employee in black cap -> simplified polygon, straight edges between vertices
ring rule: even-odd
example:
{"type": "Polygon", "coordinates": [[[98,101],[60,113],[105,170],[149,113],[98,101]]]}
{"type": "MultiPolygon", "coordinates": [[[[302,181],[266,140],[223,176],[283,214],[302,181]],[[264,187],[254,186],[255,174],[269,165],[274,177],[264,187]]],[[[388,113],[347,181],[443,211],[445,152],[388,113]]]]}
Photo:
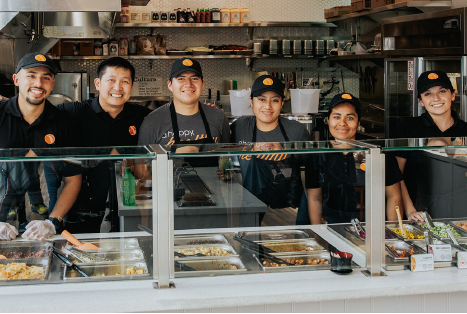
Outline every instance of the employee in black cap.
{"type": "MultiPolygon", "coordinates": [[[[135,69],[129,61],[120,57],[112,57],[101,62],[98,66],[94,84],[99,93],[98,97],[84,101],[67,103],[59,105],[59,109],[72,115],[75,119],[79,146],[88,147],[109,147],[108,153],[117,146],[134,146],[138,144],[138,137],[141,133],[140,128],[143,119],[151,112],[148,108],[128,102],[132,91],[135,78],[135,69]]],[[[86,168],[83,174],[83,184],[77,201],[68,215],[65,225],[66,229],[73,233],[98,233],[105,214],[110,189],[115,192],[114,180],[110,179],[113,163],[109,161],[101,161],[95,165],[85,162],[81,165],[86,168]]]]}
{"type": "Polygon", "coordinates": [[[250,100],[254,115],[239,118],[231,126],[231,143],[253,144],[252,150],[279,151],[275,153],[270,152],[260,155],[240,155],[239,159],[244,187],[263,202],[272,208],[298,207],[303,192],[303,188],[300,177],[300,160],[296,155],[279,152],[284,148],[282,142],[309,141],[309,134],[303,124],[280,117],[280,112],[284,104],[284,86],[278,78],[270,75],[262,75],[254,81],[251,91],[250,100]]]}
{"type": "MultiPolygon", "coordinates": [[[[365,157],[359,152],[313,154],[307,160],[305,171],[305,182],[307,191],[308,213],[304,206],[300,206],[297,218],[297,224],[321,224],[323,218],[329,223],[348,223],[351,219],[364,217],[358,208],[359,200],[356,193],[356,188],[365,186],[365,165],[363,161],[365,157]]],[[[329,131],[335,140],[355,140],[357,129],[360,124],[361,112],[361,106],[359,100],[349,93],[342,93],[334,96],[331,101],[327,115],[329,131]]],[[[389,220],[396,219],[395,206],[402,207],[402,200],[400,186],[402,175],[399,170],[394,156],[386,156],[386,182],[386,214],[389,220]]],[[[343,148],[355,148],[355,146],[337,141],[331,141],[332,147],[336,149],[343,148]]]]}
{"type": "Polygon", "coordinates": [[[225,143],[229,141],[230,135],[228,120],[223,111],[198,102],[205,85],[201,67],[198,61],[188,58],[183,58],[175,61],[172,65],[168,82],[168,88],[172,93],[173,97],[173,101],[156,109],[144,119],[139,136],[138,143],[142,145],[153,144],[161,144],[169,148],[174,144],[178,152],[185,151],[198,151],[199,146],[190,146],[180,147],[189,144],[225,143]]]}
{"type": "MultiPolygon", "coordinates": [[[[26,148],[25,152],[29,151],[26,156],[40,155],[40,148],[49,148],[74,146],[74,123],[72,117],[60,111],[46,100],[53,89],[55,72],[52,60],[48,57],[39,53],[30,53],[23,57],[17,67],[16,72],[13,76],[13,81],[20,91],[17,96],[0,102],[0,134],[6,135],[0,137],[0,148],[26,148]]],[[[66,164],[64,167],[65,184],[54,209],[46,221],[35,220],[29,223],[26,228],[22,238],[33,239],[42,239],[54,235],[59,227],[64,216],[76,199],[81,185],[81,174],[75,169],[68,170],[66,164]]],[[[2,175],[8,178],[9,187],[15,187],[17,194],[24,193],[29,184],[28,178],[24,178],[29,168],[29,162],[3,163],[0,171],[2,175]]],[[[18,233],[14,227],[4,222],[0,222],[0,240],[7,240],[14,239],[18,233]]],[[[5,187],[2,188],[2,198],[5,199],[5,187]]],[[[1,215],[6,217],[6,213],[2,208],[1,215]]],[[[0,180],[1,185],[4,180],[0,180]]]]}
{"type": "MultiPolygon", "coordinates": [[[[449,78],[444,71],[428,71],[421,74],[417,81],[418,100],[425,109],[427,111],[418,117],[404,118],[397,127],[395,131],[395,138],[406,138],[463,137],[467,136],[467,123],[459,119],[457,114],[452,108],[452,103],[455,99],[455,91],[449,78]]],[[[428,178],[422,179],[423,171],[418,173],[416,159],[420,154],[397,152],[397,158],[400,168],[404,175],[405,181],[415,190],[417,185],[421,185],[431,182],[433,178],[428,178]],[[418,180],[418,184],[414,182],[418,180]]],[[[413,221],[423,221],[422,213],[417,211],[410,197],[405,182],[402,183],[402,191],[406,216],[413,221]]],[[[427,198],[427,190],[425,189],[423,198],[427,198]]],[[[417,188],[424,190],[421,186],[417,188]]],[[[436,193],[441,193],[439,189],[436,193]]]]}

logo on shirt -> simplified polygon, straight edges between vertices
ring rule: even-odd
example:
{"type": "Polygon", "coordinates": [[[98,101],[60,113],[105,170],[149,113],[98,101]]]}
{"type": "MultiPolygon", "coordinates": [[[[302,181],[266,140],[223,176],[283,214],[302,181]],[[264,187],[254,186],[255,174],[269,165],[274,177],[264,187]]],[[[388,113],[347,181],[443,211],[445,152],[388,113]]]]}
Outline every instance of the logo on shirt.
{"type": "Polygon", "coordinates": [[[137,131],[135,126],[130,126],[129,129],[130,136],[131,135],[133,136],[137,134],[137,131]]]}
{"type": "Polygon", "coordinates": [[[438,78],[439,76],[435,73],[431,73],[428,75],[428,79],[429,79],[433,80],[438,78]]]}
{"type": "Polygon", "coordinates": [[[271,86],[269,85],[273,85],[273,80],[271,78],[267,78],[263,80],[263,84],[266,85],[271,86]]]}
{"type": "Polygon", "coordinates": [[[35,60],[39,61],[44,62],[46,61],[46,57],[44,55],[40,54],[39,54],[35,56],[35,60]]]}
{"type": "Polygon", "coordinates": [[[341,97],[341,98],[346,99],[352,99],[352,96],[349,94],[343,94],[341,97]]]}
{"type": "Polygon", "coordinates": [[[55,142],[55,136],[52,134],[47,134],[44,139],[46,140],[44,141],[48,144],[54,144],[55,142]]]}
{"type": "Polygon", "coordinates": [[[188,66],[192,66],[193,64],[193,62],[189,59],[185,59],[182,63],[183,65],[188,66]]]}

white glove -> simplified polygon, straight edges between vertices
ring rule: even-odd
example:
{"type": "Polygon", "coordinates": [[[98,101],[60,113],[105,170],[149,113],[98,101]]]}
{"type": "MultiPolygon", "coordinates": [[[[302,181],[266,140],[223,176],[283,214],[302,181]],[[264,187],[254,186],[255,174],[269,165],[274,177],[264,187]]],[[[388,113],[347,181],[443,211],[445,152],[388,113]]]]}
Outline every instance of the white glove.
{"type": "Polygon", "coordinates": [[[33,240],[40,240],[48,238],[56,234],[56,232],[54,224],[49,220],[35,220],[31,222],[26,226],[26,230],[22,235],[23,238],[33,240]]]}
{"type": "Polygon", "coordinates": [[[19,234],[15,227],[7,223],[1,222],[0,223],[0,240],[11,240],[15,239],[18,234],[19,234]]]}

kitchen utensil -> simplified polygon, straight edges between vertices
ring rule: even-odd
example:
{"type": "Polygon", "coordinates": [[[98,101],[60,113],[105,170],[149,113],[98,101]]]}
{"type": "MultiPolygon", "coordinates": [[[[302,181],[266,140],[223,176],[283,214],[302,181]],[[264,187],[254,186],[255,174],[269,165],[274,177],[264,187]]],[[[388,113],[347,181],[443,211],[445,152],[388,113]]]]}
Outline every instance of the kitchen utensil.
{"type": "Polygon", "coordinates": [[[450,228],[446,228],[446,232],[453,243],[454,245],[459,246],[459,243],[458,242],[455,238],[450,228]]]}
{"type": "Polygon", "coordinates": [[[81,263],[85,263],[85,260],[84,260],[79,256],[70,250],[65,249],[65,247],[62,247],[62,251],[68,256],[71,256],[79,262],[81,263]]]}
{"type": "Polygon", "coordinates": [[[301,54],[302,47],[302,43],[301,40],[294,40],[293,43],[293,54],[301,54]]]}
{"type": "Polygon", "coordinates": [[[60,234],[71,243],[76,246],[81,250],[97,250],[99,249],[96,245],[89,243],[82,244],[79,240],[66,230],[65,230],[60,234]]]}
{"type": "Polygon", "coordinates": [[[388,253],[394,258],[396,257],[393,250],[386,244],[385,243],[385,247],[388,253]]]}
{"type": "Polygon", "coordinates": [[[174,255],[182,258],[197,256],[198,257],[204,257],[207,256],[201,253],[197,253],[193,255],[186,255],[182,253],[176,252],[175,250],[174,255]]]}
{"type": "Polygon", "coordinates": [[[52,247],[52,253],[65,265],[69,267],[77,272],[82,276],[85,277],[89,277],[89,275],[83,270],[78,266],[73,263],[64,255],[54,247],[52,247]]]}
{"type": "Polygon", "coordinates": [[[425,211],[426,212],[422,212],[422,216],[424,219],[427,226],[428,230],[430,230],[435,227],[435,226],[432,220],[430,215],[425,211]]]}
{"type": "Polygon", "coordinates": [[[153,231],[147,227],[140,224],[138,224],[138,228],[143,231],[145,231],[152,235],[153,235],[153,231]]]}
{"type": "Polygon", "coordinates": [[[91,254],[78,249],[74,247],[72,247],[71,246],[70,251],[74,252],[78,254],[80,254],[92,260],[95,260],[99,262],[105,261],[109,261],[107,259],[95,256],[94,254],[91,254]]]}
{"type": "Polygon", "coordinates": [[[335,41],[333,40],[326,40],[325,43],[325,53],[326,55],[330,55],[331,50],[335,48],[335,41]]]}
{"type": "Polygon", "coordinates": [[[277,40],[273,39],[272,38],[269,42],[269,52],[270,56],[272,53],[273,55],[277,54],[278,51],[277,40]]]}
{"type": "Polygon", "coordinates": [[[314,43],[314,52],[316,56],[324,56],[325,54],[325,47],[324,40],[315,40],[314,43]]]}
{"type": "Polygon", "coordinates": [[[253,44],[254,50],[254,54],[262,54],[262,43],[258,42],[259,43],[255,43],[253,44]]]}
{"type": "Polygon", "coordinates": [[[275,253],[277,252],[260,244],[246,239],[241,236],[240,234],[237,234],[232,238],[243,245],[247,246],[257,251],[259,251],[267,253],[275,253]]]}
{"type": "Polygon", "coordinates": [[[176,260],[174,263],[176,265],[174,266],[184,271],[195,271],[197,270],[193,268],[185,265],[185,264],[177,262],[176,260]]]}
{"type": "Polygon", "coordinates": [[[352,272],[352,259],[353,255],[351,253],[343,252],[332,252],[331,255],[331,271],[335,272],[339,274],[346,274],[352,272]]]}
{"type": "Polygon", "coordinates": [[[426,244],[427,246],[433,244],[432,232],[431,234],[431,232],[427,230],[428,231],[424,231],[424,235],[426,244]]]}
{"type": "Polygon", "coordinates": [[[307,55],[311,55],[313,52],[313,41],[311,40],[305,40],[304,43],[304,54],[307,55]]]}
{"type": "Polygon", "coordinates": [[[404,228],[402,221],[401,214],[399,208],[399,206],[396,206],[396,212],[398,217],[401,233],[404,238],[407,238],[407,235],[404,228]]]}
{"type": "Polygon", "coordinates": [[[242,245],[242,249],[244,249],[251,252],[252,253],[258,255],[258,257],[262,258],[266,258],[269,259],[274,262],[280,264],[285,264],[288,266],[294,266],[294,264],[288,263],[288,262],[269,254],[252,248],[245,245],[242,245]]]}
{"type": "Polygon", "coordinates": [[[286,39],[285,39],[283,40],[282,41],[282,53],[283,55],[287,55],[290,54],[291,44],[290,40],[286,39]]]}

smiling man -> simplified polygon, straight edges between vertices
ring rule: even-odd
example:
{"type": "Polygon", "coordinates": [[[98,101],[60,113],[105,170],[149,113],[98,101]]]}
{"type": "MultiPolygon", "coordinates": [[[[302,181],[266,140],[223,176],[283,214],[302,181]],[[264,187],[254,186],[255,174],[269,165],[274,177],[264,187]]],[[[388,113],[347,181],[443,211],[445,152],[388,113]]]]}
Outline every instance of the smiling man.
{"type": "Polygon", "coordinates": [[[175,144],[190,144],[225,143],[229,141],[230,135],[228,120],[223,111],[198,102],[205,85],[200,64],[196,60],[188,58],[183,58],[175,61],[172,66],[168,83],[168,89],[173,93],[173,101],[161,107],[154,111],[146,117],[141,127],[141,133],[139,137],[139,144],[143,145],[152,144],[161,144],[169,147],[175,144]]]}
{"type": "MultiPolygon", "coordinates": [[[[29,53],[21,59],[13,76],[13,80],[19,91],[18,95],[10,99],[0,102],[0,148],[24,148],[39,152],[35,149],[74,146],[74,125],[72,117],[60,111],[46,100],[53,89],[56,71],[50,58],[40,53],[29,53]]],[[[33,221],[27,225],[23,238],[34,239],[43,239],[55,234],[60,225],[62,219],[71,207],[79,192],[81,181],[81,176],[78,169],[66,166],[67,163],[61,163],[65,184],[55,206],[48,219],[44,221],[33,221]]],[[[0,182],[0,221],[5,221],[8,193],[14,192],[19,195],[24,194],[30,182],[29,178],[37,171],[32,162],[8,162],[0,164],[0,171],[2,178],[0,182]]],[[[14,227],[4,222],[0,222],[0,240],[7,240],[14,239],[18,233],[14,227]]],[[[35,156],[31,151],[26,156],[35,156]]]]}
{"type": "MultiPolygon", "coordinates": [[[[97,76],[94,82],[96,88],[99,92],[99,97],[80,102],[66,103],[58,106],[60,110],[67,112],[75,117],[78,133],[78,141],[80,146],[87,147],[101,147],[132,146],[137,145],[140,126],[144,118],[149,114],[150,110],[137,104],[127,103],[130,97],[135,77],[135,70],[129,61],[119,57],[112,57],[102,62],[97,69],[97,76]]],[[[92,167],[88,164],[84,165],[89,168],[83,175],[83,185],[76,203],[68,215],[65,227],[72,233],[100,232],[100,228],[105,212],[108,193],[111,186],[111,172],[112,162],[102,161],[92,167]]]]}

